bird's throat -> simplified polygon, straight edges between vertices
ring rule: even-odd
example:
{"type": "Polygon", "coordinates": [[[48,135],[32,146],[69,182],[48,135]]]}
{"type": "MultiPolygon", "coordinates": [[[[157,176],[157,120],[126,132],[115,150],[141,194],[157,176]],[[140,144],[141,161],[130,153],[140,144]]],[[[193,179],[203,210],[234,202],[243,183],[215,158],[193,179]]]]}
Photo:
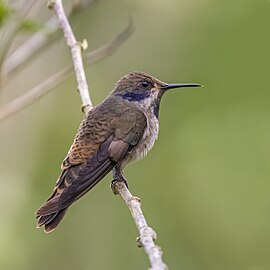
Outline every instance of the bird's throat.
{"type": "Polygon", "coordinates": [[[153,104],[153,112],[156,118],[158,119],[159,113],[160,104],[160,100],[156,100],[153,104]]]}

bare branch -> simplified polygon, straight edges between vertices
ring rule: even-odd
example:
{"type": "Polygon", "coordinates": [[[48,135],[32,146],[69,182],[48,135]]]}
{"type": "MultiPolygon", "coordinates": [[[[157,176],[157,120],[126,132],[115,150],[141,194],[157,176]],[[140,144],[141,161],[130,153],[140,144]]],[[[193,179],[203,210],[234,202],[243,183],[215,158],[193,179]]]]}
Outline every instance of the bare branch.
{"type": "Polygon", "coordinates": [[[150,227],[148,225],[142,211],[141,207],[141,203],[139,198],[132,196],[132,195],[124,183],[124,182],[115,181],[113,184],[114,186],[113,188],[116,190],[125,202],[130,211],[137,228],[140,236],[137,241],[139,247],[144,247],[145,251],[149,258],[151,266],[150,270],[167,270],[168,268],[162,259],[162,251],[159,246],[155,245],[154,240],[156,240],[157,236],[154,230],[150,227]]]}
{"type": "Polygon", "coordinates": [[[42,47],[49,39],[52,34],[56,32],[57,26],[57,21],[55,18],[51,18],[45,25],[45,27],[43,27],[47,30],[43,32],[38,32],[25,42],[10,55],[6,60],[3,65],[2,70],[3,78],[4,76],[7,81],[6,77],[13,71],[17,68],[25,61],[37,51],[42,48],[42,47]]]}
{"type": "Polygon", "coordinates": [[[16,98],[7,104],[3,106],[3,107],[0,111],[0,121],[5,119],[11,116],[25,108],[34,102],[47,93],[55,87],[65,79],[72,69],[71,65],[70,67],[64,69],[56,73],[52,76],[35,87],[31,90],[21,96],[17,98],[16,98]]]}
{"type": "Polygon", "coordinates": [[[3,47],[1,52],[0,61],[0,62],[1,84],[3,80],[4,71],[3,66],[6,58],[8,54],[9,50],[17,35],[20,33],[21,29],[21,24],[32,8],[34,3],[33,1],[24,1],[21,6],[16,8],[21,10],[21,14],[14,19],[13,20],[13,25],[9,26],[7,31],[9,31],[10,32],[7,38],[3,39],[2,46],[3,47]]]}
{"type": "Polygon", "coordinates": [[[123,42],[124,41],[128,39],[134,32],[135,30],[132,17],[130,17],[129,20],[128,26],[121,32],[110,42],[102,46],[86,56],[84,59],[86,64],[90,64],[94,61],[99,61],[99,59],[102,59],[115,53],[115,52],[123,42]]]}
{"type": "Polygon", "coordinates": [[[77,41],[74,35],[68,20],[65,14],[63,6],[61,0],[48,0],[48,7],[53,9],[58,19],[60,26],[64,33],[65,39],[66,37],[67,44],[70,49],[73,62],[74,69],[77,80],[78,86],[78,90],[80,94],[82,102],[82,108],[85,113],[93,107],[88,90],[88,86],[84,70],[81,52],[88,47],[83,45],[85,42],[81,43],[77,41]]]}
{"type": "MultiPolygon", "coordinates": [[[[48,93],[70,76],[72,69],[72,65],[58,72],[33,88],[26,93],[21,96],[16,98],[7,104],[3,106],[0,110],[0,121],[1,121],[19,112],[27,107],[32,104],[40,98],[48,93]]],[[[85,55],[84,58],[86,64],[89,65],[96,63],[113,54],[132,34],[134,32],[134,28],[131,19],[129,25],[119,34],[113,39],[109,42],[98,49],[85,55]]]]}
{"type": "MultiPolygon", "coordinates": [[[[53,35],[58,32],[59,28],[57,19],[55,17],[51,17],[44,25],[44,29],[41,33],[40,31],[36,33],[21,45],[13,52],[9,55],[3,64],[1,73],[7,82],[7,77],[23,63],[36,53],[46,45],[53,35]]],[[[78,0],[80,1],[75,1],[68,11],[66,12],[68,17],[91,4],[96,0],[78,0]]]]}

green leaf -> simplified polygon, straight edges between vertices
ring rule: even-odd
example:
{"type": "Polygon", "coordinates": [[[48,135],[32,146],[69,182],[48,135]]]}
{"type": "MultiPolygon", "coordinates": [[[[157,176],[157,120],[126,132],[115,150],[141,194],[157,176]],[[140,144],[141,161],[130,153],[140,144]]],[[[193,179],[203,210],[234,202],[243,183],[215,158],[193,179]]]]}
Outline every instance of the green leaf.
{"type": "Polygon", "coordinates": [[[11,9],[3,2],[5,1],[0,0],[0,27],[2,26],[9,16],[11,12],[11,9]]]}

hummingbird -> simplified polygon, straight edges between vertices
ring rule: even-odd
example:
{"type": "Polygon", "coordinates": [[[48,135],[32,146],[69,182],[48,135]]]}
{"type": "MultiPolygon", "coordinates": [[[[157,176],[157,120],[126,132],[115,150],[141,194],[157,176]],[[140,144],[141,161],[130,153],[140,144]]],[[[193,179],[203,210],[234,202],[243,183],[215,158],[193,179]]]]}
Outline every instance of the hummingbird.
{"type": "Polygon", "coordinates": [[[188,87],[197,87],[201,84],[190,83],[168,84],[148,74],[134,71],[129,73],[121,78],[116,84],[112,91],[105,100],[88,112],[79,127],[78,131],[67,155],[61,165],[61,174],[57,180],[56,185],[51,195],[43,205],[36,211],[37,227],[43,227],[46,233],[53,231],[59,224],[65,215],[69,207],[84,195],[90,190],[112,170],[113,181],[123,181],[127,186],[127,182],[123,174],[123,169],[129,163],[144,157],[153,146],[159,131],[159,122],[158,117],[161,98],[169,89],[188,87]]]}

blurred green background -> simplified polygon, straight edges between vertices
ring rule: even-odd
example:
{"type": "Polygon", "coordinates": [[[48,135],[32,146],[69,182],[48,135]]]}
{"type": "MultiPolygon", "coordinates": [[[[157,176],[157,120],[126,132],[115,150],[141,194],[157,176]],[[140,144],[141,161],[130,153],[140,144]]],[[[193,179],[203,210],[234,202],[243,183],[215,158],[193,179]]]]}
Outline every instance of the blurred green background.
{"type": "MultiPolygon", "coordinates": [[[[172,91],[163,98],[160,114],[160,135],[154,148],[145,159],[128,167],[125,171],[132,193],[142,198],[143,209],[149,223],[158,233],[158,243],[164,251],[164,259],[170,269],[201,270],[270,270],[270,94],[269,90],[270,70],[270,2],[254,0],[223,1],[205,0],[146,0],[100,0],[72,17],[71,22],[78,39],[87,38],[90,52],[113,37],[126,26],[128,15],[133,15],[136,31],[116,53],[99,63],[86,68],[94,105],[101,102],[108,94],[118,79],[129,71],[142,70],[168,82],[194,82],[204,84],[204,88],[172,91]]],[[[49,195],[59,174],[59,167],[72,141],[82,117],[75,79],[71,76],[55,90],[18,114],[0,123],[0,270],[53,269],[79,270],[96,269],[148,269],[149,263],[144,251],[136,247],[135,239],[138,234],[126,207],[119,197],[113,196],[110,187],[111,176],[106,177],[97,187],[72,207],[59,228],[48,236],[35,228],[34,212],[49,195]]],[[[0,93],[2,105],[16,96],[23,93],[55,72],[71,62],[70,55],[63,38],[59,37],[16,73],[0,93]]],[[[53,15],[46,8],[46,1],[40,1],[40,11],[36,18],[47,18],[53,15]]]]}

